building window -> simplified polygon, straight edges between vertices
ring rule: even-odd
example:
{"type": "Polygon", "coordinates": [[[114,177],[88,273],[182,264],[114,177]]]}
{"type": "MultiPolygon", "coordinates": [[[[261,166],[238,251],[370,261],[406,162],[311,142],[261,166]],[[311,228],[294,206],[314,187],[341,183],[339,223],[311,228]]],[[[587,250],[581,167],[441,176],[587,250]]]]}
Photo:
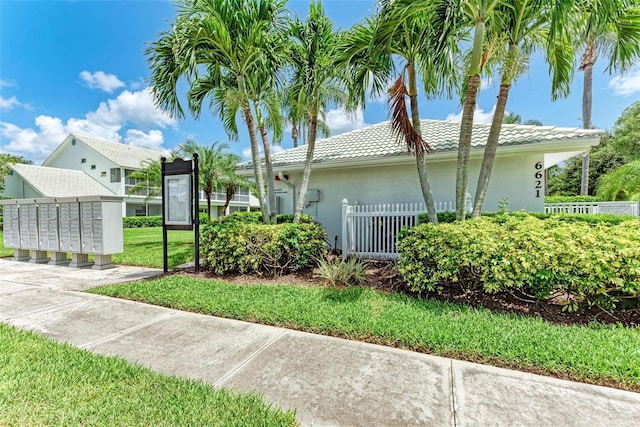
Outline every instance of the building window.
{"type": "Polygon", "coordinates": [[[81,163],[86,163],[86,158],[81,158],[81,163]]]}
{"type": "Polygon", "coordinates": [[[119,168],[111,168],[110,171],[110,182],[112,183],[117,182],[121,182],[121,169],[119,168]]]}
{"type": "Polygon", "coordinates": [[[96,168],[96,165],[94,164],[92,165],[91,165],[90,169],[93,170],[97,169],[96,168]]]}
{"type": "Polygon", "coordinates": [[[101,171],[101,177],[106,177],[106,171],[101,171]]]}

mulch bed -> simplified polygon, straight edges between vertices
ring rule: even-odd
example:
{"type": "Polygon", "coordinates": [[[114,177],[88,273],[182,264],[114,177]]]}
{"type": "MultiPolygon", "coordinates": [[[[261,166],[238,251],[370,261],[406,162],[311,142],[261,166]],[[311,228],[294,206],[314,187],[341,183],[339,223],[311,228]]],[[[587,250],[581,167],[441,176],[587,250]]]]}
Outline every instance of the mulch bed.
{"type": "MultiPolygon", "coordinates": [[[[473,307],[488,309],[492,312],[503,312],[540,318],[550,323],[566,325],[585,325],[595,321],[606,324],[621,324],[628,327],[640,327],[640,310],[631,310],[612,314],[595,307],[582,309],[576,312],[563,311],[560,305],[532,300],[522,295],[502,292],[494,294],[488,294],[481,291],[466,291],[450,288],[439,294],[434,293],[418,294],[409,290],[395,270],[395,263],[388,261],[369,261],[367,271],[368,281],[367,285],[374,289],[387,293],[400,292],[416,297],[423,297],[451,303],[464,304],[473,307]]],[[[321,282],[315,278],[314,271],[310,270],[274,277],[263,275],[234,274],[222,276],[218,276],[204,269],[197,276],[201,278],[224,280],[229,283],[245,285],[260,284],[274,285],[281,284],[291,285],[322,286],[321,282]]],[[[181,270],[182,273],[194,273],[194,268],[181,270]]]]}

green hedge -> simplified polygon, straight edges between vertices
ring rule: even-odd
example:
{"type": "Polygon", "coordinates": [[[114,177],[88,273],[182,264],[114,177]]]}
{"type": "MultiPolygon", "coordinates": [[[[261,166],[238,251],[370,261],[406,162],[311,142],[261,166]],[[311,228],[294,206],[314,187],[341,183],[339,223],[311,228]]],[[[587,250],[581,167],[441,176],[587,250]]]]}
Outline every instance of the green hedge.
{"type": "MultiPolygon", "coordinates": [[[[250,223],[255,224],[262,224],[262,213],[258,211],[252,211],[248,212],[244,211],[242,212],[235,212],[229,215],[217,218],[217,221],[221,223],[238,222],[248,224],[250,223]]],[[[279,224],[286,223],[292,223],[294,215],[292,214],[278,214],[275,221],[279,224]]],[[[313,223],[314,221],[312,217],[306,214],[302,214],[300,222],[307,223],[313,223]]]]}
{"type": "Polygon", "coordinates": [[[597,196],[581,195],[576,196],[545,196],[545,203],[569,203],[590,202],[598,202],[605,201],[604,198],[597,196]]]}
{"type": "MultiPolygon", "coordinates": [[[[584,222],[592,224],[596,224],[600,223],[613,225],[628,221],[637,219],[636,217],[624,215],[606,214],[568,214],[558,213],[550,214],[538,212],[523,212],[518,211],[514,212],[503,213],[499,212],[486,212],[482,213],[482,217],[496,217],[500,218],[515,217],[534,217],[540,219],[552,219],[564,222],[584,222]]],[[[439,223],[451,223],[455,222],[456,214],[448,211],[437,213],[439,223]]],[[[428,213],[423,213],[418,215],[418,224],[428,223],[428,213]]],[[[470,220],[470,215],[467,214],[466,218],[470,220]]]]}
{"type": "MultiPolygon", "coordinates": [[[[134,216],[132,217],[123,217],[123,228],[134,228],[157,227],[162,227],[162,216],[134,216]]],[[[206,213],[200,213],[199,217],[200,219],[200,224],[204,224],[208,223],[208,217],[206,213]]]]}
{"type": "Polygon", "coordinates": [[[400,258],[398,270],[409,287],[415,291],[439,291],[450,286],[466,289],[482,289],[489,293],[517,289],[541,299],[552,296],[559,296],[559,302],[572,310],[584,305],[597,305],[607,309],[640,307],[640,221],[628,221],[618,224],[591,224],[583,221],[568,222],[553,218],[541,220],[529,215],[503,215],[494,217],[483,217],[475,220],[452,224],[423,224],[403,232],[398,247],[400,258]]]}
{"type": "Polygon", "coordinates": [[[326,253],[326,233],[320,225],[313,223],[267,225],[234,221],[220,223],[212,223],[203,228],[201,234],[201,249],[206,267],[216,274],[258,272],[276,275],[301,270],[314,265],[318,259],[326,253]]]}

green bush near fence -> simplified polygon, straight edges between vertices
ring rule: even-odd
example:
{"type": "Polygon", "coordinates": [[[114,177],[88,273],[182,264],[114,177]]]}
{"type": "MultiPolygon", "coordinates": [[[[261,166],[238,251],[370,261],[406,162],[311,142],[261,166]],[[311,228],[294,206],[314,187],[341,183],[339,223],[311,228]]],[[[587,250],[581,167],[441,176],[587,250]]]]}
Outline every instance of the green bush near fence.
{"type": "MultiPolygon", "coordinates": [[[[604,214],[575,214],[555,213],[551,214],[538,212],[531,212],[517,211],[508,213],[496,212],[488,212],[482,213],[482,217],[497,217],[501,218],[514,217],[525,217],[529,216],[544,220],[552,218],[552,219],[564,222],[584,222],[592,224],[609,224],[613,225],[638,218],[626,215],[604,214]]],[[[452,223],[456,221],[456,216],[455,212],[438,212],[438,223],[452,223]]],[[[428,213],[418,214],[418,224],[428,223],[428,213]]],[[[470,219],[470,215],[466,214],[466,219],[470,219]]]]}
{"type": "Polygon", "coordinates": [[[595,202],[600,202],[605,201],[604,198],[598,196],[580,195],[575,196],[545,196],[545,203],[574,203],[595,202]]]}
{"type": "Polygon", "coordinates": [[[489,293],[517,290],[542,300],[552,296],[568,310],[576,310],[581,307],[595,305],[610,310],[640,307],[640,221],[626,221],[618,224],[592,223],[581,221],[569,222],[554,217],[542,220],[526,214],[518,215],[509,214],[483,218],[452,224],[423,224],[403,232],[398,247],[400,258],[398,269],[404,280],[413,291],[439,292],[450,286],[466,290],[482,290],[489,293]]]}
{"type": "Polygon", "coordinates": [[[271,275],[277,275],[300,270],[315,265],[316,261],[323,256],[326,251],[325,239],[327,234],[320,225],[313,223],[305,223],[295,224],[289,223],[273,225],[229,221],[212,223],[202,228],[201,250],[206,267],[215,273],[220,275],[233,272],[248,273],[265,273],[271,275]]]}

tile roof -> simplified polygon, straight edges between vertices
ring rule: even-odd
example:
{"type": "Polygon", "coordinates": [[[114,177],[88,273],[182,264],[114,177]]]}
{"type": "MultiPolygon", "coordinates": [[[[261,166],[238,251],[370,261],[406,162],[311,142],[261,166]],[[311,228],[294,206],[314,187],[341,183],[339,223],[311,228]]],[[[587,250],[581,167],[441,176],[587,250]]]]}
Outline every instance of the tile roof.
{"type": "Polygon", "coordinates": [[[82,171],[21,164],[10,164],[9,166],[36,190],[42,193],[43,197],[63,197],[97,195],[105,195],[114,196],[115,194],[82,171]]]}
{"type": "MultiPolygon", "coordinates": [[[[377,124],[317,141],[314,156],[314,164],[348,160],[365,160],[384,157],[399,157],[407,155],[406,148],[397,141],[391,130],[389,120],[377,124]]],[[[499,146],[508,146],[530,144],[545,142],[591,139],[601,135],[603,131],[561,127],[503,124],[499,140],[499,146]]],[[[424,140],[438,153],[453,151],[457,150],[461,122],[422,119],[421,124],[424,140]]],[[[307,150],[307,146],[300,146],[272,155],[273,166],[303,165],[307,150]]],[[[480,123],[473,125],[472,148],[484,147],[490,128],[490,124],[480,123]]],[[[239,165],[240,168],[252,169],[252,162],[246,162],[239,165]]]]}
{"type": "Polygon", "coordinates": [[[101,154],[108,159],[122,167],[137,169],[141,168],[141,164],[146,160],[160,160],[162,153],[159,151],[152,150],[125,144],[103,140],[87,136],[73,134],[74,137],[84,142],[93,149],[101,154]]]}

